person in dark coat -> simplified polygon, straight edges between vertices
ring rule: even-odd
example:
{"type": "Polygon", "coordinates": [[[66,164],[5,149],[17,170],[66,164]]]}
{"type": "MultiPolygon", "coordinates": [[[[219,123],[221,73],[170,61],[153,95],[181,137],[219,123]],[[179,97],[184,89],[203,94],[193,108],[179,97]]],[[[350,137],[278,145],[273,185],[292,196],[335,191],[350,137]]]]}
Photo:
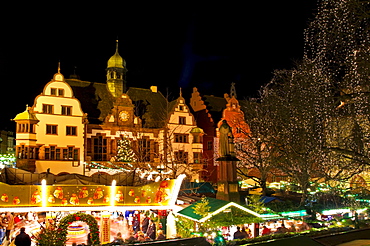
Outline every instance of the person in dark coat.
{"type": "Polygon", "coordinates": [[[16,246],[30,246],[31,244],[31,239],[29,235],[25,233],[25,229],[23,226],[20,230],[20,234],[17,235],[14,242],[16,246]]]}
{"type": "Polygon", "coordinates": [[[145,234],[147,232],[149,223],[149,218],[147,217],[145,217],[142,222],[142,230],[145,234]]]}
{"type": "Polygon", "coordinates": [[[241,239],[245,238],[245,235],[240,231],[240,227],[238,225],[237,230],[234,234],[233,237],[234,235],[234,239],[241,239]]]}
{"type": "Polygon", "coordinates": [[[133,222],[133,228],[135,235],[140,229],[140,220],[139,222],[138,218],[135,218],[133,222]]]}
{"type": "Polygon", "coordinates": [[[146,233],[148,237],[149,237],[153,240],[155,240],[156,236],[156,227],[152,220],[150,220],[149,223],[148,229],[146,233]]]}

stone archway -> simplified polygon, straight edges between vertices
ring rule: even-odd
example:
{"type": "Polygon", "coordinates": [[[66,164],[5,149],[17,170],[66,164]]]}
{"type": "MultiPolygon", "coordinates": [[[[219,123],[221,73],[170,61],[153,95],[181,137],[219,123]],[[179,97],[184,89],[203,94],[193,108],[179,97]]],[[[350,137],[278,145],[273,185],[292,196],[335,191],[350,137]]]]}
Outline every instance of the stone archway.
{"type": "Polygon", "coordinates": [[[89,240],[91,241],[91,245],[100,245],[99,233],[99,229],[98,224],[96,220],[92,215],[81,213],[73,213],[75,214],[70,214],[60,220],[59,228],[63,234],[63,235],[67,236],[67,232],[68,226],[74,222],[75,221],[80,221],[84,222],[89,226],[90,230],[90,236],[89,240]]]}

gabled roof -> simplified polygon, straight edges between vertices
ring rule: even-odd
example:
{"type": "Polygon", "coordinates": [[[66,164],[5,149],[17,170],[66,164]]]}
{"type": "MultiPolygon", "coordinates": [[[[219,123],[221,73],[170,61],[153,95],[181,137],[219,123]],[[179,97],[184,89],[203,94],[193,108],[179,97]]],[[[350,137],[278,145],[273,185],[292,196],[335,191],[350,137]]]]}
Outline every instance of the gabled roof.
{"type": "Polygon", "coordinates": [[[75,97],[80,101],[83,112],[87,114],[88,121],[92,124],[101,124],[111,111],[115,99],[109,91],[105,83],[99,83],[86,81],[82,81],[77,79],[66,79],[66,81],[72,88],[75,97]]]}
{"type": "Polygon", "coordinates": [[[260,201],[266,204],[270,202],[274,202],[273,201],[277,202],[281,202],[283,201],[275,197],[262,196],[260,199],[260,201]]]}
{"type": "MultiPolygon", "coordinates": [[[[115,103],[123,102],[123,99],[115,99],[108,89],[107,84],[86,81],[82,81],[77,79],[67,79],[66,81],[72,88],[75,96],[81,103],[82,110],[87,114],[88,121],[92,124],[102,124],[111,111],[115,103]]],[[[130,97],[135,108],[135,115],[141,118],[143,123],[143,126],[147,128],[160,128],[164,126],[167,119],[167,112],[169,105],[165,97],[159,92],[154,92],[149,89],[130,87],[126,94],[130,97]]],[[[131,106],[125,102],[127,106],[131,106]]]]}
{"type": "Polygon", "coordinates": [[[211,115],[213,120],[216,125],[222,118],[223,111],[226,107],[227,102],[225,98],[223,97],[216,97],[212,95],[205,95],[201,98],[203,99],[207,109],[211,115]]]}
{"type": "Polygon", "coordinates": [[[167,111],[169,115],[170,114],[173,113],[175,111],[175,107],[177,106],[179,102],[178,103],[178,99],[176,99],[170,102],[169,103],[167,111]]]}
{"type": "Polygon", "coordinates": [[[208,206],[210,207],[209,214],[209,215],[204,217],[198,214],[194,213],[194,209],[197,203],[201,202],[202,201],[198,201],[187,207],[177,212],[178,215],[182,216],[195,221],[199,222],[203,222],[207,220],[217,214],[225,210],[230,207],[235,207],[257,217],[262,217],[261,215],[247,208],[236,203],[217,199],[208,197],[206,198],[209,202],[208,206]]]}
{"type": "Polygon", "coordinates": [[[149,128],[159,128],[163,127],[166,123],[167,119],[167,111],[170,106],[165,97],[159,92],[154,92],[150,89],[130,87],[127,92],[127,93],[135,106],[135,115],[141,118],[143,123],[143,126],[149,128]]]}
{"type": "Polygon", "coordinates": [[[214,112],[222,112],[226,107],[227,102],[225,98],[223,97],[216,97],[212,95],[205,95],[203,96],[203,100],[204,100],[208,110],[214,112]]]}

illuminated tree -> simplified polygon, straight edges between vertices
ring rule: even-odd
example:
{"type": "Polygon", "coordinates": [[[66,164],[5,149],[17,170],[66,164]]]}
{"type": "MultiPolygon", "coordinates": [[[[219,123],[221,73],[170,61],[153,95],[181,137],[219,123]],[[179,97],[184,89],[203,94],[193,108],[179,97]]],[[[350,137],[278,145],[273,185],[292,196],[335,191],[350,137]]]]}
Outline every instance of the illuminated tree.
{"type": "Polygon", "coordinates": [[[310,22],[309,26],[305,31],[305,51],[304,58],[313,61],[331,81],[338,83],[339,87],[346,88],[358,85],[365,81],[348,80],[349,77],[353,76],[361,70],[365,69],[367,74],[369,67],[368,61],[369,55],[369,23],[370,5],[368,0],[344,0],[340,1],[334,0],[320,0],[315,18],[310,22]],[[362,63],[360,66],[356,65],[355,60],[362,63]],[[355,66],[357,71],[353,74],[355,66]]]}
{"type": "Polygon", "coordinates": [[[301,62],[294,70],[286,71],[276,71],[272,82],[263,88],[261,102],[267,108],[265,118],[270,127],[268,132],[273,139],[269,142],[274,148],[273,158],[275,159],[274,165],[285,173],[294,183],[298,184],[303,192],[302,202],[304,202],[308,194],[311,178],[320,176],[317,170],[317,166],[322,164],[327,155],[323,149],[325,141],[323,137],[325,129],[325,122],[328,111],[334,102],[327,97],[331,85],[325,82],[325,78],[314,64],[301,62]]]}
{"type": "Polygon", "coordinates": [[[303,192],[302,201],[307,197],[311,179],[341,181],[346,180],[363,170],[364,165],[369,165],[368,149],[370,124],[367,116],[369,112],[369,52],[370,36],[368,23],[370,2],[359,0],[320,0],[317,14],[305,32],[306,41],[304,59],[291,70],[276,71],[272,82],[265,86],[262,91],[261,102],[268,107],[267,116],[267,121],[272,122],[274,126],[270,132],[274,137],[274,143],[278,149],[276,156],[278,163],[277,167],[287,174],[291,180],[297,183],[303,192]]]}
{"type": "Polygon", "coordinates": [[[124,138],[122,139],[117,141],[117,150],[116,161],[119,162],[133,162],[136,160],[134,151],[132,150],[130,142],[131,141],[126,138],[124,138]]]}
{"type": "MultiPolygon", "coordinates": [[[[321,73],[325,75],[327,83],[331,83],[332,89],[328,96],[336,99],[336,105],[330,109],[330,113],[327,119],[325,136],[327,149],[330,153],[330,159],[341,162],[345,168],[340,168],[348,171],[347,167],[354,164],[361,170],[364,164],[370,164],[368,149],[370,124],[367,116],[370,112],[369,103],[370,90],[369,85],[370,31],[369,19],[370,15],[370,2],[363,0],[348,0],[342,1],[326,0],[319,3],[317,15],[311,23],[305,33],[306,38],[305,59],[310,60],[320,68],[321,73]]],[[[327,174],[333,174],[328,170],[322,170],[327,174]]]]}

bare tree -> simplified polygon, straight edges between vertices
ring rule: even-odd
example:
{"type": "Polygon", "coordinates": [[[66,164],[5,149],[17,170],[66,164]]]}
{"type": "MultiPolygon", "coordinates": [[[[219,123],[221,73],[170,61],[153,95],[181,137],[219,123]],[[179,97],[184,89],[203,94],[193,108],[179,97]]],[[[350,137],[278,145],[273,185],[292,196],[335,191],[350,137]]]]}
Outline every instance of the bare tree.
{"type": "Polygon", "coordinates": [[[249,127],[248,129],[241,127],[237,129],[243,130],[242,131],[238,138],[235,138],[235,148],[236,154],[240,161],[238,164],[238,175],[239,175],[245,178],[250,178],[257,182],[262,189],[262,194],[266,196],[267,188],[267,181],[270,176],[270,179],[275,169],[273,164],[276,159],[276,145],[273,136],[269,133],[271,133],[272,122],[268,120],[268,116],[267,107],[256,99],[250,99],[243,107],[245,117],[245,121],[249,127]]]}

